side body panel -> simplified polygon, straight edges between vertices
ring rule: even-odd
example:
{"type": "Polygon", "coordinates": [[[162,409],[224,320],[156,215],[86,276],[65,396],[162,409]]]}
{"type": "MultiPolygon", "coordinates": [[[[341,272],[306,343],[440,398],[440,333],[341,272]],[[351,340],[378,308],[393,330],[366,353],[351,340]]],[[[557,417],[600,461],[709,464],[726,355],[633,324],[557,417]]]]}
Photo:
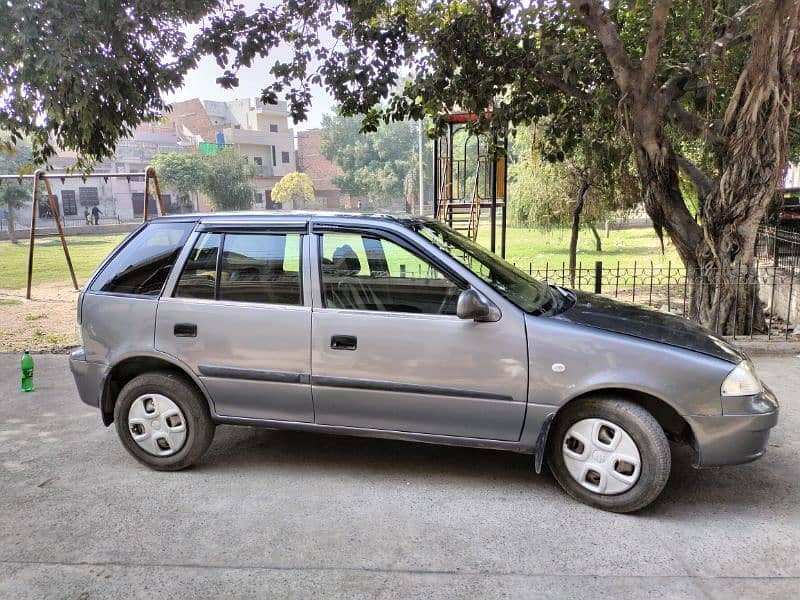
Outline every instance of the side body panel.
{"type": "Polygon", "coordinates": [[[664,345],[551,318],[526,316],[529,342],[531,382],[528,418],[543,421],[546,415],[576,397],[595,390],[618,388],[646,393],[667,403],[681,415],[721,416],[720,383],[732,367],[731,363],[717,358],[664,345]]]}
{"type": "Polygon", "coordinates": [[[527,355],[523,320],[509,311],[498,323],[478,323],[445,316],[328,309],[314,309],[312,342],[313,383],[316,423],[501,440],[518,440],[524,419],[527,391],[527,355]],[[339,350],[331,348],[331,338],[337,334],[357,337],[357,350],[339,350]]]}
{"type": "Polygon", "coordinates": [[[152,351],[154,347],[153,332],[158,303],[158,299],[154,297],[128,296],[87,291],[83,295],[81,306],[81,319],[84,340],[85,360],[114,366],[120,357],[134,353],[152,351]]]}

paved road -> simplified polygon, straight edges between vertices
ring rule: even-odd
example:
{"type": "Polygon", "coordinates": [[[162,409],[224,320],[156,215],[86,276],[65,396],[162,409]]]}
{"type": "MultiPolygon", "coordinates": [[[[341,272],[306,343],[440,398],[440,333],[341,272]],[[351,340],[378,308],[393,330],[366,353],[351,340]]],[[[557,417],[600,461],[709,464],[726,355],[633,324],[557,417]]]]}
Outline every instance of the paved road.
{"type": "Polygon", "coordinates": [[[800,577],[800,358],[759,358],[758,369],[782,400],[782,417],[766,457],[750,465],[719,470],[694,471],[685,452],[676,456],[669,484],[657,503],[633,516],[612,515],[583,506],[562,493],[550,475],[535,476],[529,457],[498,452],[220,426],[207,458],[193,470],[173,474],[152,472],[127,457],[111,429],[103,428],[95,411],[79,402],[63,356],[37,356],[38,392],[26,395],[16,391],[17,356],[2,355],[0,363],[0,598],[237,597],[423,597],[427,598],[542,597],[704,597],[796,598],[800,577]]]}

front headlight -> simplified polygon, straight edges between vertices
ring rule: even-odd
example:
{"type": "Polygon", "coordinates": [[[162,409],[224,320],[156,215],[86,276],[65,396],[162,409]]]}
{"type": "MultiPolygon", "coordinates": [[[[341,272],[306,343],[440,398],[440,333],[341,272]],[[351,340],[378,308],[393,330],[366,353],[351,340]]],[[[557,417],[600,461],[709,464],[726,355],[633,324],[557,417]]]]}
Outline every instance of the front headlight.
{"type": "Polygon", "coordinates": [[[740,363],[729,373],[723,382],[721,388],[721,394],[724,397],[739,396],[750,396],[760,394],[763,390],[762,385],[756,374],[752,363],[748,360],[740,363]]]}

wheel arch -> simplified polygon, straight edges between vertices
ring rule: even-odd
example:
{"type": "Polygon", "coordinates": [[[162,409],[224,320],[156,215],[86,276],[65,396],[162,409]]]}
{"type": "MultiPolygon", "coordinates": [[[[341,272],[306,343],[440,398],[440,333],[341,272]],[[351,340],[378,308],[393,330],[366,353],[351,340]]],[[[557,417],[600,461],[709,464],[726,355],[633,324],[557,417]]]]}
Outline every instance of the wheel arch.
{"type": "Polygon", "coordinates": [[[213,404],[204,386],[188,367],[172,357],[161,354],[152,354],[140,353],[120,358],[110,369],[103,383],[100,405],[103,424],[108,426],[114,422],[114,406],[118,396],[124,385],[137,376],[146,372],[159,371],[169,371],[177,374],[198,390],[208,403],[211,414],[215,414],[213,404]]]}
{"type": "Polygon", "coordinates": [[[644,391],[630,388],[609,386],[592,389],[576,395],[565,402],[553,413],[552,421],[547,423],[547,439],[541,444],[537,446],[537,472],[540,471],[541,460],[538,455],[541,450],[542,457],[546,453],[546,449],[552,441],[549,434],[552,429],[551,424],[556,422],[564,412],[566,407],[582,401],[600,396],[612,396],[629,401],[640,406],[649,412],[654,417],[661,427],[669,440],[690,445],[697,454],[697,443],[693,432],[688,422],[670,403],[655,395],[644,391]]]}

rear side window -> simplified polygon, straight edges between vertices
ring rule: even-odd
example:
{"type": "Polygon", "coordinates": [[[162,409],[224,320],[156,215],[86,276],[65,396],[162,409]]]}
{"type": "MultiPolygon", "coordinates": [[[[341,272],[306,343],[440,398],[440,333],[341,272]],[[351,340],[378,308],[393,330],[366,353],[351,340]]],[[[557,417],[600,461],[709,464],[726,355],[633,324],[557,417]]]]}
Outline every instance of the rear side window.
{"type": "Polygon", "coordinates": [[[200,236],[187,261],[178,283],[174,296],[188,298],[215,299],[217,259],[221,238],[220,233],[205,233],[200,236]]]}
{"type": "Polygon", "coordinates": [[[193,228],[195,223],[178,222],[174,223],[150,223],[124,246],[103,269],[93,282],[90,289],[94,291],[150,296],[158,296],[180,251],[193,228]]]}
{"type": "Polygon", "coordinates": [[[175,297],[213,299],[229,302],[250,302],[268,304],[302,305],[302,289],[300,267],[301,236],[297,234],[245,233],[213,233],[200,236],[188,259],[175,291],[175,297]],[[221,247],[222,253],[221,262],[217,258],[221,247]]]}

